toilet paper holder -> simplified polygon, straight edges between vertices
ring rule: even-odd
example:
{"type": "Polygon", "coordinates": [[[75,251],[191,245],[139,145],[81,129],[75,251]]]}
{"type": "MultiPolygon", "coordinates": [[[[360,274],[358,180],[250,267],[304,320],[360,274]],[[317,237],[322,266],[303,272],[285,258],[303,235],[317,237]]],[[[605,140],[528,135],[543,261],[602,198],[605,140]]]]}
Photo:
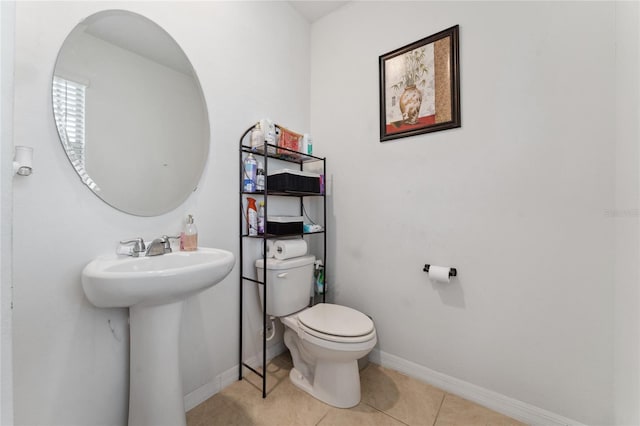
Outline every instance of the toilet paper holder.
{"type": "MultiPolygon", "coordinates": [[[[457,272],[456,268],[450,268],[449,275],[449,277],[452,277],[457,276],[457,272]]],[[[428,272],[431,265],[427,264],[425,264],[423,270],[424,272],[428,272]]]]}

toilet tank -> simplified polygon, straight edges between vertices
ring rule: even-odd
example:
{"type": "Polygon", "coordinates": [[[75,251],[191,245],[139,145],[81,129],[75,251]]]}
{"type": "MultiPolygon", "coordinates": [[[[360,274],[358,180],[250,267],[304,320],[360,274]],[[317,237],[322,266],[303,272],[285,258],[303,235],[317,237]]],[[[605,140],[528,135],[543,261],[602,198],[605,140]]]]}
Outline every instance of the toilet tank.
{"type": "MultiPolygon", "coordinates": [[[[308,306],[313,284],[313,272],[315,257],[311,255],[282,260],[271,258],[267,260],[267,314],[279,317],[288,315],[298,311],[308,306]]],[[[257,279],[263,283],[264,259],[258,259],[255,263],[257,270],[257,279]]],[[[259,286],[260,299],[263,304],[263,286],[259,286]]]]}

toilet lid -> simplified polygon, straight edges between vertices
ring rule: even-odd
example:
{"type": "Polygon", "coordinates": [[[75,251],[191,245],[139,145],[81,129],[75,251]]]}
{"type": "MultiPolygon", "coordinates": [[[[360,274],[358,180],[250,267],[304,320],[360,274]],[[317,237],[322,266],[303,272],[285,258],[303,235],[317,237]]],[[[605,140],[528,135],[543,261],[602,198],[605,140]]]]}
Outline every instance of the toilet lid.
{"type": "Polygon", "coordinates": [[[372,320],[362,313],[354,309],[343,306],[333,304],[321,303],[303,311],[298,315],[298,319],[304,326],[325,334],[337,336],[352,337],[367,335],[374,330],[374,325],[372,320]]]}

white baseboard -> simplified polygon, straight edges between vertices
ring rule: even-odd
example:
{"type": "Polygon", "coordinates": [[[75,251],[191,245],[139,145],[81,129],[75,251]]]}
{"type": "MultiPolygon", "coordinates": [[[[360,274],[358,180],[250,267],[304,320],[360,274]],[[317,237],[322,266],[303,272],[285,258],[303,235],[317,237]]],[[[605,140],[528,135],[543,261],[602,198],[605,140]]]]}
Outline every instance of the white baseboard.
{"type": "MultiPolygon", "coordinates": [[[[185,412],[190,410],[206,400],[220,391],[222,388],[220,385],[220,377],[227,372],[215,377],[212,381],[209,382],[189,393],[184,397],[185,412]]],[[[234,367],[236,371],[237,371],[237,367],[234,367]]],[[[236,380],[237,378],[237,372],[236,374],[236,380]]]]}
{"type": "MultiPolygon", "coordinates": [[[[218,375],[212,380],[184,396],[184,400],[185,410],[188,411],[200,404],[219,392],[226,387],[236,382],[238,379],[239,366],[236,365],[218,375]]],[[[267,348],[267,359],[270,360],[282,353],[286,350],[284,342],[279,343],[267,348]]],[[[245,363],[254,367],[262,364],[257,355],[245,361],[245,363]]]]}
{"type": "Polygon", "coordinates": [[[385,367],[398,371],[444,390],[530,425],[559,425],[585,426],[573,420],[484,388],[444,374],[396,356],[383,352],[376,348],[369,355],[370,361],[385,367]]]}

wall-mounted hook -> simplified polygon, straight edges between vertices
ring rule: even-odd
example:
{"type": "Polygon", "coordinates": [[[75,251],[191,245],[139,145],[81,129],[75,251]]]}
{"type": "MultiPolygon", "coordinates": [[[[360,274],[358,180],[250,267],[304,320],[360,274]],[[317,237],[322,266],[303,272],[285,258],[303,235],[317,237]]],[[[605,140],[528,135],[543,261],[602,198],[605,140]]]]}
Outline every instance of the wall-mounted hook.
{"type": "Polygon", "coordinates": [[[16,146],[13,164],[14,173],[23,176],[28,176],[32,174],[33,147],[20,146],[16,146]]]}

